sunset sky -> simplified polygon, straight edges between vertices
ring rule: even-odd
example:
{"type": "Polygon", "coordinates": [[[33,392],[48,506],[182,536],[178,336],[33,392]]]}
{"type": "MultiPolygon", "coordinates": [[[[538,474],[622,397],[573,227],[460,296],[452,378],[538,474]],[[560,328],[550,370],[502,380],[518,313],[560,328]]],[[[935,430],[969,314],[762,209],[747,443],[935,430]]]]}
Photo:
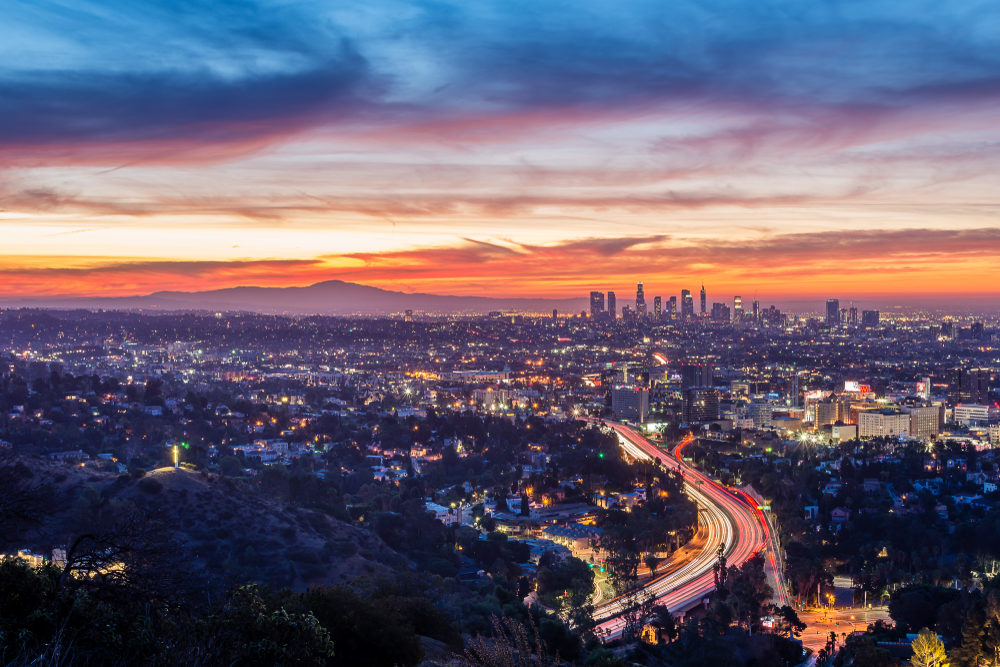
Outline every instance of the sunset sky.
{"type": "Polygon", "coordinates": [[[527,0],[433,2],[6,0],[0,11],[0,296],[133,295],[164,289],[198,290],[241,285],[301,285],[336,278],[404,291],[511,296],[581,296],[592,289],[629,291],[641,279],[650,294],[676,294],[683,287],[748,297],[1000,296],[1000,4],[992,0],[793,0],[612,2],[527,0]]]}

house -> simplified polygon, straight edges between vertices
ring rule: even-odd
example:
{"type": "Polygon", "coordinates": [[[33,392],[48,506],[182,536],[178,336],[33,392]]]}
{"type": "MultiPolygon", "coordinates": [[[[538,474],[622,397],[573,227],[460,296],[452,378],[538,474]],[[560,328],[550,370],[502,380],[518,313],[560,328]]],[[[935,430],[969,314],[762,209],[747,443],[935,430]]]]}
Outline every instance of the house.
{"type": "Polygon", "coordinates": [[[822,491],[823,495],[830,495],[834,496],[838,495],[843,487],[843,485],[840,481],[832,480],[825,485],[822,491]]]}
{"type": "Polygon", "coordinates": [[[878,479],[866,478],[863,482],[863,490],[866,496],[873,496],[879,493],[881,485],[878,479]]]}
{"type": "Polygon", "coordinates": [[[914,490],[918,492],[927,491],[932,495],[936,496],[940,494],[942,481],[940,478],[933,478],[914,481],[913,486],[914,490]]]}
{"type": "Polygon", "coordinates": [[[831,521],[835,524],[842,525],[848,522],[851,516],[851,510],[844,507],[836,507],[831,512],[831,521]]]}

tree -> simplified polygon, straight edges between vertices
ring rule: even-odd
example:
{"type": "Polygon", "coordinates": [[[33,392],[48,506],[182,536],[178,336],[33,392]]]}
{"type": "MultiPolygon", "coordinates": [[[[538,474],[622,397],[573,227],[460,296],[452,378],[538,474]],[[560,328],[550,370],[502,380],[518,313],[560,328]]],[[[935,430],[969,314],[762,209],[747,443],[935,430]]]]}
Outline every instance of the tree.
{"type": "Polygon", "coordinates": [[[943,643],[936,633],[926,628],[922,628],[911,644],[913,655],[910,664],[914,667],[949,667],[950,663],[947,656],[943,643]]]}
{"type": "Polygon", "coordinates": [[[781,626],[783,631],[787,631],[790,639],[798,637],[807,626],[802,622],[793,608],[787,605],[784,605],[774,610],[774,615],[780,619],[781,626]]]}

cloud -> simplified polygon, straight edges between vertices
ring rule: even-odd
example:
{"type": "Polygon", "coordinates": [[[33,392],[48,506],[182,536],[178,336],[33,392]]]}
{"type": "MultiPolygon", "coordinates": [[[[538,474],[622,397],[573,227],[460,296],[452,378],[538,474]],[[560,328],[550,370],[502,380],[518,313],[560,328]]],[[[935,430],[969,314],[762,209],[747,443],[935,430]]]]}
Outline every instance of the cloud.
{"type": "Polygon", "coordinates": [[[867,115],[889,116],[925,107],[944,113],[969,104],[995,102],[1000,94],[1000,33],[986,29],[1000,19],[997,9],[963,2],[943,4],[918,0],[901,12],[898,2],[879,0],[864,3],[732,2],[634,2],[626,8],[598,2],[383,2],[336,8],[320,2],[276,4],[259,0],[245,3],[81,2],[72,12],[57,4],[12,8],[0,35],[10,46],[0,50],[0,147],[51,161],[93,149],[93,158],[111,158],[100,146],[113,147],[123,160],[157,160],[189,151],[228,157],[227,147],[257,148],[304,129],[327,127],[355,137],[367,126],[374,142],[380,133],[450,135],[460,141],[493,135],[495,140],[530,126],[645,114],[654,109],[692,115],[777,111],[829,120],[817,135],[836,130],[836,123],[855,125],[867,115]],[[127,149],[137,144],[150,146],[148,154],[127,149]]]}
{"type": "Polygon", "coordinates": [[[87,295],[136,295],[167,289],[192,291],[244,285],[279,286],[304,285],[335,278],[404,291],[513,296],[568,296],[596,289],[628,289],[633,282],[645,280],[650,290],[676,290],[703,281],[716,290],[750,293],[763,291],[778,295],[821,294],[831,289],[850,290],[853,295],[879,293],[979,293],[1000,295],[1000,228],[984,228],[961,230],[912,228],[895,230],[872,230],[848,234],[833,232],[761,235],[749,241],[680,238],[659,234],[638,236],[579,239],[556,244],[532,244],[472,239],[454,245],[385,252],[356,252],[296,260],[164,261],[106,258],[21,258],[0,271],[6,295],[76,294],[87,295]]]}
{"type": "Polygon", "coordinates": [[[113,296],[143,294],[164,290],[180,290],[197,291],[219,287],[260,284],[276,286],[294,285],[312,281],[324,265],[317,259],[295,260],[271,259],[239,260],[144,260],[140,259],[59,257],[16,257],[9,257],[0,271],[0,295],[9,298],[61,295],[94,296],[113,296]]]}

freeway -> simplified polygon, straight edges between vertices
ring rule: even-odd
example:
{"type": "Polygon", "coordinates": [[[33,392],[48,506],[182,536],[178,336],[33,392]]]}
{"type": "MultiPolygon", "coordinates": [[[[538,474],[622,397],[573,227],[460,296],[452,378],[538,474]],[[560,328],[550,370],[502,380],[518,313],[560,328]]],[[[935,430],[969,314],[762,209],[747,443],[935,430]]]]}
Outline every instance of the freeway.
{"type": "MultiPolygon", "coordinates": [[[[598,620],[600,630],[605,637],[612,638],[621,633],[624,623],[620,616],[636,595],[652,594],[658,604],[667,606],[672,612],[683,612],[697,606],[715,586],[713,568],[716,562],[718,548],[721,543],[729,565],[739,566],[764,549],[775,544],[767,519],[751,498],[741,491],[724,487],[682,460],[681,450],[694,439],[688,435],[669,455],[632,428],[620,423],[606,422],[606,426],[614,429],[625,452],[634,459],[653,460],[682,475],[687,495],[699,506],[699,528],[709,536],[702,549],[687,562],[648,582],[638,591],[618,597],[595,607],[594,617],[598,620]]],[[[768,565],[775,569],[778,582],[782,581],[772,552],[768,565]]],[[[779,604],[784,604],[787,596],[781,585],[777,594],[779,604]]]]}

